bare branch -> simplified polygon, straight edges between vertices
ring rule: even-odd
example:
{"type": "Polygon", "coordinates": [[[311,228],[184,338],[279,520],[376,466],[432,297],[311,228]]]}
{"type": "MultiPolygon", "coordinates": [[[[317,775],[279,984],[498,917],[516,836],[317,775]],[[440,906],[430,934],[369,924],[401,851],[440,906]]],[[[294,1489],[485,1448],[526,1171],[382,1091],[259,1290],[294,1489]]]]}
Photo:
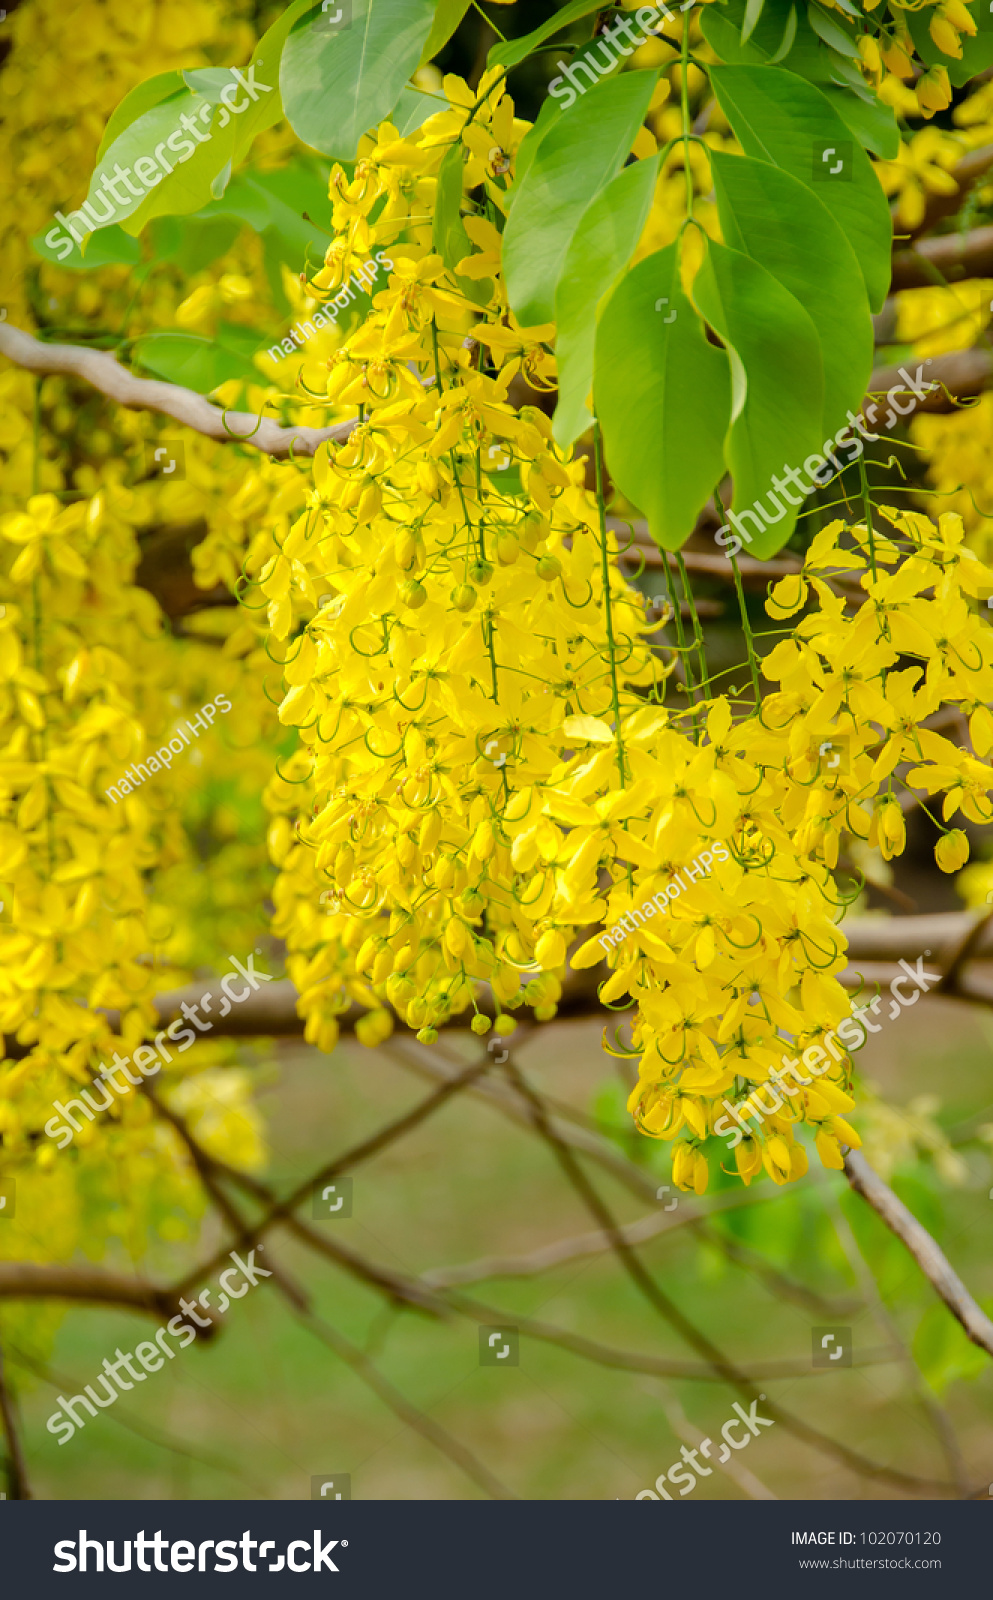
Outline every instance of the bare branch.
{"type": "MultiPolygon", "coordinates": [[[[722,1463],[719,1455],[713,1458],[713,1466],[730,1478],[747,1497],[756,1500],[779,1500],[777,1496],[762,1483],[732,1452],[725,1450],[725,1455],[730,1458],[722,1463]]],[[[664,1393],[660,1402],[673,1432],[689,1446],[698,1450],[702,1444],[709,1442],[701,1431],[689,1421],[676,1399],[664,1393]]]]}
{"type": "Polygon", "coordinates": [[[929,232],[940,220],[956,214],[970,190],[993,166],[993,145],[985,145],[969,152],[952,170],[951,176],[957,181],[957,190],[950,195],[931,193],[926,196],[924,214],[918,226],[912,230],[912,238],[929,232]]]}
{"type": "Polygon", "coordinates": [[[7,1449],[7,1490],[11,1500],[24,1500],[33,1498],[27,1474],[27,1468],[18,1429],[13,1400],[7,1386],[2,1349],[0,1347],[0,1412],[7,1449]]]}
{"type": "Polygon", "coordinates": [[[933,1288],[962,1326],[970,1340],[993,1356],[993,1324],[967,1291],[934,1239],[857,1151],[849,1150],[844,1159],[846,1176],[853,1190],[865,1200],[906,1247],[933,1288]]]}
{"type": "Polygon", "coordinates": [[[272,457],[313,456],[321,443],[331,439],[338,441],[346,439],[356,424],[351,420],[322,429],[300,426],[283,426],[270,419],[247,413],[222,410],[191,389],[158,380],[138,378],[120,365],[111,353],[74,345],[44,343],[20,328],[0,323],[0,353],[22,368],[38,374],[67,376],[81,379],[113,401],[130,409],[161,413],[204,436],[223,443],[243,443],[272,457]]]}
{"type": "MultiPolygon", "coordinates": [[[[431,1287],[442,1289],[500,1278],[525,1278],[539,1275],[565,1263],[602,1254],[611,1248],[610,1236],[600,1230],[559,1240],[525,1255],[484,1257],[472,1262],[434,1269],[422,1275],[422,1281],[431,1287]]],[[[629,1245],[644,1243],[672,1230],[680,1224],[661,1210],[620,1227],[619,1232],[629,1245]]]]}
{"type": "Polygon", "coordinates": [[[356,1374],[404,1423],[431,1443],[472,1479],[493,1500],[514,1500],[519,1498],[505,1487],[472,1452],[432,1418],[414,1406],[373,1365],[366,1355],[335,1329],[316,1316],[298,1314],[298,1319],[350,1366],[356,1374]]]}
{"type": "Polygon", "coordinates": [[[917,241],[911,248],[898,250],[893,255],[891,293],[908,289],[931,286],[940,281],[938,275],[953,282],[971,278],[988,278],[993,276],[993,227],[985,226],[961,235],[957,232],[917,241]]]}
{"type": "Polygon", "coordinates": [[[955,994],[964,966],[975,957],[988,939],[993,909],[979,916],[947,957],[942,978],[936,988],[936,994],[955,994]]]}
{"type": "MultiPolygon", "coordinates": [[[[188,1147],[202,1181],[233,1228],[235,1248],[254,1246],[271,1227],[282,1225],[335,1264],[398,1304],[442,1317],[447,1313],[444,1303],[426,1291],[420,1284],[370,1261],[345,1246],[318,1233],[291,1214],[289,1209],[325,1181],[322,1173],[315,1174],[282,1203],[269,1186],[215,1158],[200,1145],[183,1121],[145,1081],[142,1086],[160,1116],[171,1124],[188,1147]],[[217,1181],[222,1177],[263,1203],[267,1209],[262,1218],[250,1223],[241,1217],[225,1196],[217,1181]]],[[[379,1133],[376,1149],[407,1131],[448,1096],[432,1095],[397,1123],[390,1124],[379,1133]]],[[[223,1245],[209,1261],[194,1268],[173,1291],[178,1295],[190,1288],[195,1281],[224,1263],[228,1256],[228,1245],[223,1245]]],[[[298,1310],[308,1311],[310,1306],[280,1279],[286,1275],[274,1269],[276,1279],[298,1310]]],[[[373,1141],[367,1141],[350,1155],[353,1163],[364,1157],[373,1141]]],[[[336,1170],[340,1171],[348,1157],[340,1159],[336,1170]]]]}
{"type": "Polygon", "coordinates": [[[28,1261],[0,1261],[0,1300],[47,1298],[98,1305],[108,1305],[139,1311],[164,1321],[179,1311],[178,1300],[171,1290],[155,1286],[137,1278],[131,1279],[90,1266],[33,1263],[28,1261]]]}
{"type": "MultiPolygon", "coordinates": [[[[577,1158],[552,1128],[540,1098],[511,1059],[502,1066],[529,1104],[535,1129],[552,1150],[569,1182],[610,1239],[618,1261],[645,1299],[722,1380],[752,1403],[762,1400],[770,1417],[798,1438],[867,1475],[895,1480],[895,1470],[870,1461],[760,1394],[751,1376],[740,1368],[693,1323],[662,1288],[624,1238],[602,1197],[588,1178],[577,1158]]],[[[942,1482],[943,1490],[956,1487],[942,1482]]]]}
{"type": "Polygon", "coordinates": [[[908,388],[898,368],[888,367],[873,370],[868,391],[876,395],[895,388],[901,396],[906,418],[921,412],[947,413],[963,409],[955,402],[979,395],[988,387],[993,376],[993,357],[988,350],[975,348],[956,351],[934,357],[924,370],[923,380],[940,386],[918,400],[908,388]]]}
{"type": "Polygon", "coordinates": [[[822,1170],[814,1177],[829,1205],[837,1238],[880,1330],[889,1342],[943,1451],[950,1475],[957,1487],[961,1497],[969,1494],[968,1472],[951,1419],[932,1391],[902,1337],[898,1323],[883,1299],[867,1258],[840,1203],[837,1190],[825,1182],[826,1174],[822,1170]]]}
{"type": "MultiPolygon", "coordinates": [[[[511,1324],[523,1335],[568,1351],[581,1358],[614,1370],[637,1372],[648,1376],[715,1384],[725,1383],[725,1377],[710,1364],[615,1348],[558,1326],[484,1303],[449,1289],[445,1294],[453,1309],[482,1325],[511,1324]]],[[[757,1363],[751,1375],[761,1381],[784,1379],[815,1379],[828,1369],[814,1369],[809,1359],[781,1358],[757,1363]]],[[[853,1356],[853,1366],[891,1365],[895,1360],[892,1350],[881,1348],[863,1351],[853,1356]]],[[[920,1484],[925,1480],[912,1480],[920,1484]]]]}
{"type": "MultiPolygon", "coordinates": [[[[717,1214],[717,1207],[687,1206],[685,1198],[680,1201],[681,1218],[662,1209],[618,1228],[628,1245],[641,1244],[674,1231],[679,1226],[688,1226],[729,1257],[731,1261],[762,1278],[773,1292],[825,1318],[847,1316],[858,1307],[852,1300],[831,1302],[779,1272],[763,1258],[706,1226],[706,1216],[717,1214]]],[[[422,1281],[431,1287],[442,1289],[500,1278],[523,1278],[537,1276],[565,1263],[606,1253],[611,1247],[610,1237],[599,1231],[560,1240],[525,1255],[484,1257],[476,1261],[432,1270],[422,1275],[422,1281]]]]}

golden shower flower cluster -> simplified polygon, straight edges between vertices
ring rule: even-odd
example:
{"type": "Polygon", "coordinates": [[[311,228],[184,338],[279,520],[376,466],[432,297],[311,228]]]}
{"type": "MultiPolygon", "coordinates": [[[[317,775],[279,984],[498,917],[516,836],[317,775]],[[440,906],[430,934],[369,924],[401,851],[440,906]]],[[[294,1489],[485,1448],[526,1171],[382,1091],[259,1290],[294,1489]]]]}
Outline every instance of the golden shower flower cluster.
{"type": "MultiPolygon", "coordinates": [[[[395,1012],[428,1043],[450,1017],[468,1015],[477,1034],[492,1024],[477,1008],[483,983],[496,999],[496,1029],[507,1033],[522,1002],[541,1020],[553,1015],[564,986],[604,959],[600,928],[627,922],[633,930],[611,953],[599,998],[623,1014],[607,1047],[639,1063],[630,1110],[644,1133],[672,1141],[674,1182],[702,1193],[715,1158],[708,1143],[725,1094],[763,1083],[784,1052],[813,1045],[848,1014],[838,852],[848,838],[895,856],[904,846],[903,794],[943,795],[942,821],[990,819],[993,639],[975,600],[993,575],[964,544],[960,518],[888,513],[889,531],[831,524],[814,539],[800,575],[776,585],[767,607],[784,635],[760,666],[777,688],[757,705],[731,694],[665,704],[678,653],[653,646],[642,595],[624,578],[601,500],[585,487],[586,461],[565,458],[538,407],[515,399],[518,374],[536,389],[553,380],[554,327],[520,328],[502,293],[500,224],[522,127],[492,74],[476,94],[447,78],[449,107],[405,140],[387,123],[367,140],[352,178],[335,168],[330,185],[335,236],[311,292],[327,295],[376,248],[395,265],[368,318],[327,362],[326,396],[359,412],[348,443],[319,450],[306,506],[250,566],[285,680],[280,719],[300,740],[269,786],[276,914],[310,1041],[331,1049],[342,1011],[360,1006],[359,1037],[371,1045],[388,1035],[395,1012]],[[444,262],[431,225],[442,163],[462,145],[465,252],[444,262]],[[951,705],[970,717],[971,751],[927,725],[951,705]]],[[[764,1168],[778,1184],[806,1171],[805,1123],[826,1165],[856,1144],[847,1057],[734,1152],[744,1182],[764,1168]]],[[[955,871],[967,847],[962,829],[948,827],[937,848],[940,867],[955,871]]]]}

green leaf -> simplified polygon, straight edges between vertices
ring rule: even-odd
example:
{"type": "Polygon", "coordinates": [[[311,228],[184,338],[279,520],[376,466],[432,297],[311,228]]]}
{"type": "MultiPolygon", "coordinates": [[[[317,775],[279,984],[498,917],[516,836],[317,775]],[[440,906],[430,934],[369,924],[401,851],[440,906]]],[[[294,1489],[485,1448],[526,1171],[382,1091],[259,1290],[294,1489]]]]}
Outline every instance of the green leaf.
{"type": "Polygon", "coordinates": [[[448,103],[443,96],[420,91],[408,86],[403,89],[391,114],[393,123],[402,138],[406,137],[422,125],[429,117],[446,108],[448,103]]]}
{"type": "Polygon", "coordinates": [[[183,74],[178,69],[153,76],[132,89],[114,110],[106,126],[96,157],[97,164],[123,131],[140,116],[162,102],[182,92],[184,88],[183,74]]]}
{"type": "Polygon", "coordinates": [[[575,22],[602,9],[602,0],[572,0],[531,32],[518,38],[495,44],[488,54],[487,65],[512,67],[518,64],[550,37],[575,22]]]}
{"type": "Polygon", "coordinates": [[[624,163],[644,117],[658,76],[656,69],[626,72],[595,85],[547,131],[523,180],[515,185],[502,247],[508,301],[524,326],[550,321],[554,317],[555,292],[572,238],[588,206],[624,163]]]}
{"type": "Polygon", "coordinates": [[[118,107],[107,130],[120,129],[103,148],[86,197],[98,228],[117,222],[135,237],[152,218],[162,215],[183,215],[201,210],[226,184],[231,168],[241,161],[256,136],[282,116],[277,76],[280,53],[292,23],[311,8],[314,0],[294,0],[260,40],[246,69],[205,69],[189,75],[200,88],[181,87],[181,92],[155,101],[124,125],[125,118],[165,87],[166,74],[139,87],[118,107]],[[225,83],[232,88],[230,107],[219,99],[225,83]]]}
{"type": "Polygon", "coordinates": [[[524,137],[518,149],[514,166],[514,177],[509,193],[511,200],[523,182],[534,160],[540,145],[552,126],[556,125],[561,118],[562,110],[559,102],[547,97],[541,104],[536,120],[524,137]]]}
{"type": "Polygon", "coordinates": [[[433,249],[442,259],[446,267],[451,269],[471,252],[471,244],[462,219],[463,179],[464,170],[463,149],[461,142],[457,141],[446,152],[438,172],[432,235],[433,249]]]}
{"type": "Polygon", "coordinates": [[[567,253],[555,300],[556,341],[555,350],[558,373],[558,398],[553,427],[555,439],[564,450],[591,425],[592,418],[585,404],[593,383],[594,347],[598,307],[628,264],[640,238],[651,207],[658,170],[658,160],[642,160],[625,167],[600,193],[584,214],[567,253]]]}
{"type": "MultiPolygon", "coordinates": [[[[198,214],[198,220],[225,221],[246,225],[266,240],[267,265],[276,267],[276,279],[280,261],[299,273],[308,259],[312,266],[323,258],[330,235],[330,206],[327,193],[328,167],[298,159],[273,173],[246,168],[231,182],[221,199],[212,202],[198,214]]],[[[284,307],[281,285],[276,300],[284,307]]]]}
{"type": "Polygon", "coordinates": [[[869,103],[835,85],[823,84],[820,88],[850,130],[866,149],[885,160],[893,160],[898,156],[901,140],[894,110],[874,96],[869,103]]]}
{"type": "Polygon", "coordinates": [[[728,0],[724,5],[711,4],[702,8],[701,25],[704,36],[723,62],[730,64],[768,64],[775,60],[784,60],[789,70],[815,81],[828,78],[828,70],[822,55],[820,42],[809,25],[805,11],[799,15],[791,0],[767,0],[761,17],[750,37],[743,43],[741,37],[745,19],[746,0],[728,0]]]}
{"type": "Polygon", "coordinates": [[[765,0],[746,0],[745,12],[740,37],[742,45],[747,43],[760,19],[764,8],[765,0]]]}
{"type": "MultiPolygon", "coordinates": [[[[140,337],[134,345],[134,360],[144,368],[171,382],[188,387],[202,394],[209,394],[222,383],[232,378],[260,382],[260,372],[246,356],[225,344],[183,332],[157,332],[140,337]]],[[[253,343],[259,344],[259,336],[253,333],[253,343]]]]}
{"type": "Polygon", "coordinates": [[[725,458],[734,482],[733,511],[750,511],[748,552],[763,559],[777,552],[791,535],[801,500],[792,506],[784,493],[782,503],[774,496],[774,475],[803,468],[805,461],[820,453],[824,385],[819,344],[814,324],[802,305],[762,265],[741,253],[708,240],[707,252],[693,285],[695,304],[727,347],[732,373],[731,423],[725,443],[725,458]],[[752,508],[771,506],[765,528],[752,508]]]}
{"type": "Polygon", "coordinates": [[[796,6],[791,4],[782,40],[778,48],[769,58],[771,64],[777,64],[785,59],[793,49],[797,34],[798,22],[796,6]]]}
{"type": "MultiPolygon", "coordinates": [[[[432,233],[433,248],[441,257],[446,267],[453,270],[460,261],[474,252],[462,218],[464,160],[462,143],[457,141],[446,153],[439,168],[432,233]]],[[[494,293],[491,279],[477,280],[456,276],[460,287],[468,299],[479,305],[486,305],[494,293]]]]}
{"type": "MultiPolygon", "coordinates": [[[[560,120],[564,109],[569,109],[577,97],[571,89],[564,91],[574,97],[566,102],[553,87],[552,93],[542,101],[536,120],[522,141],[517,151],[514,180],[509,193],[511,198],[523,181],[545,136],[560,120]]],[[[611,66],[606,66],[599,48],[599,41],[595,38],[579,48],[572,56],[569,69],[580,74],[587,61],[591,62],[591,71],[603,80],[613,77],[623,64],[624,58],[618,55],[611,66]]],[[[561,81],[556,77],[552,82],[553,86],[561,81]]]]}
{"type": "Polygon", "coordinates": [[[856,255],[836,222],[817,196],[787,171],[749,158],[711,151],[711,159],[724,242],[764,265],[810,314],[818,334],[824,371],[823,437],[830,436],[845,423],[846,411],[862,402],[872,369],[874,336],[864,283],[856,255]]]}
{"type": "Polygon", "coordinates": [[[808,19],[813,30],[825,43],[842,54],[858,59],[859,53],[853,38],[844,27],[820,7],[815,0],[810,0],[807,10],[808,19]]]}
{"type": "Polygon", "coordinates": [[[864,147],[886,159],[893,159],[899,151],[900,139],[894,111],[875,96],[858,74],[848,69],[849,77],[841,82],[859,84],[855,93],[835,82],[832,76],[842,59],[825,45],[814,32],[805,13],[798,18],[796,7],[787,0],[767,0],[761,21],[746,44],[740,42],[746,0],[727,0],[727,4],[705,6],[700,23],[705,37],[725,64],[773,65],[782,62],[788,70],[817,84],[864,147]]]}
{"type": "Polygon", "coordinates": [[[960,41],[962,52],[961,58],[951,57],[940,50],[930,36],[929,24],[934,12],[930,7],[919,12],[907,11],[905,18],[918,55],[929,66],[942,64],[946,67],[952,86],[962,86],[993,64],[993,17],[989,10],[989,0],[982,0],[972,13],[977,23],[978,31],[974,36],[962,35],[960,41]]]}
{"type": "Polygon", "coordinates": [[[85,256],[80,248],[58,224],[45,235],[39,233],[30,240],[32,251],[43,259],[58,264],[65,270],[93,270],[108,265],[121,265],[136,266],[141,260],[141,247],[136,240],[128,237],[120,227],[112,226],[83,237],[86,244],[85,256]],[[48,242],[54,235],[59,249],[55,248],[48,242]],[[71,243],[71,252],[65,252],[65,243],[71,243]]]}
{"type": "MultiPolygon", "coordinates": [[[[827,60],[831,84],[850,88],[854,98],[870,103],[873,96],[860,71],[846,55],[825,44],[824,53],[827,60]]],[[[823,89],[828,85],[820,85],[823,89]]]]}
{"type": "Polygon", "coordinates": [[[608,302],[597,329],[594,386],[596,412],[602,426],[608,470],[624,494],[646,514],[653,537],[662,549],[678,549],[691,534],[698,514],[723,472],[723,443],[731,415],[731,385],[727,355],[707,341],[704,328],[681,287],[677,244],[641,260],[622,280],[608,302]]]}
{"type": "Polygon", "coordinates": [[[471,0],[438,0],[434,21],[426,43],[420,57],[419,65],[424,65],[432,61],[456,31],[469,8],[471,0]]]}
{"type": "Polygon", "coordinates": [[[332,31],[311,19],[293,29],[282,54],[279,79],[286,115],[296,135],[313,148],[340,160],[354,160],[361,136],[391,114],[408,80],[417,67],[434,22],[434,0],[352,0],[351,22],[332,31]]]}
{"type": "MultiPolygon", "coordinates": [[[[193,276],[229,250],[240,230],[238,221],[230,218],[159,217],[151,225],[152,257],[159,262],[171,262],[186,277],[193,276]]],[[[96,235],[87,251],[98,247],[101,240],[112,231],[107,229],[96,235]]],[[[129,239],[128,243],[137,248],[137,242],[129,239]]]]}
{"type": "Polygon", "coordinates": [[[888,292],[891,272],[892,222],[889,206],[875,172],[861,147],[850,140],[849,130],[825,95],[812,84],[781,67],[720,66],[711,68],[711,81],[721,106],[746,154],[780,167],[811,187],[838,223],[858,257],[872,311],[880,311],[888,292]],[[850,157],[841,173],[833,177],[821,158],[839,145],[851,145],[850,157]]]}

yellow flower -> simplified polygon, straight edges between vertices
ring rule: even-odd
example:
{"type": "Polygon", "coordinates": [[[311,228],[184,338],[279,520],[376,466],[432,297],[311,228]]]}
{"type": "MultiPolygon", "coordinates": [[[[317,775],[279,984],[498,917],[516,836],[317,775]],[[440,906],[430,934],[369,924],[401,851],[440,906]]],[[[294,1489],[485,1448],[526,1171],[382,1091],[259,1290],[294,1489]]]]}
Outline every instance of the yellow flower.
{"type": "MultiPolygon", "coordinates": [[[[961,141],[938,128],[926,128],[914,134],[908,143],[902,143],[897,157],[893,161],[877,163],[880,180],[887,193],[900,195],[897,214],[900,225],[909,230],[916,228],[924,217],[927,194],[954,194],[959,186],[949,170],[962,157],[961,141]]],[[[899,92],[897,98],[882,96],[905,114],[916,114],[917,97],[894,79],[890,80],[899,92]],[[898,97],[909,93],[912,104],[909,109],[898,97]]]]}
{"type": "Polygon", "coordinates": [[[951,102],[951,88],[946,67],[938,65],[930,68],[917,80],[916,87],[917,99],[923,116],[930,116],[936,111],[945,109],[951,102]]]}
{"type": "Polygon", "coordinates": [[[944,833],[935,846],[935,858],[939,867],[943,872],[952,873],[962,868],[969,859],[970,849],[968,837],[963,830],[955,829],[944,833]]]}

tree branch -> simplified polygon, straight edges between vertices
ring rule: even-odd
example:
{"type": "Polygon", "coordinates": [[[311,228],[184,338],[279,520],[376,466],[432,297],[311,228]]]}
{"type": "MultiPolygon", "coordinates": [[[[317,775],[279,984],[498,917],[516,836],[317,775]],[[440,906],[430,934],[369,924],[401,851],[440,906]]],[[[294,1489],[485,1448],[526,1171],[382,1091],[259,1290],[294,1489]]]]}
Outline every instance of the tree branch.
{"type": "Polygon", "coordinates": [[[492,1500],[514,1500],[518,1498],[464,1445],[431,1417],[416,1407],[382,1375],[363,1352],[338,1331],[315,1315],[298,1313],[298,1319],[352,1369],[356,1374],[389,1408],[404,1423],[434,1446],[478,1485],[492,1500]]]}
{"type": "Polygon", "coordinates": [[[911,248],[896,250],[892,263],[891,293],[908,289],[933,286],[936,281],[935,271],[951,282],[972,278],[988,278],[993,276],[993,227],[988,226],[975,229],[965,234],[954,233],[916,241],[911,248]]]}
{"type": "Polygon", "coordinates": [[[859,1152],[850,1149],[844,1159],[845,1172],[852,1189],[864,1199],[905,1246],[937,1293],[962,1326],[970,1340],[993,1356],[993,1324],[971,1296],[932,1237],[903,1203],[873,1170],[859,1152]]]}
{"type": "MultiPolygon", "coordinates": [[[[956,401],[975,397],[986,390],[993,375],[993,357],[987,349],[973,348],[936,356],[924,370],[922,381],[935,383],[941,386],[917,400],[896,367],[887,367],[874,370],[871,376],[869,393],[876,395],[896,387],[902,398],[902,403],[911,402],[904,414],[908,418],[920,412],[949,413],[963,409],[956,401]]],[[[903,364],[913,369],[916,363],[912,359],[903,364]]]]}
{"type": "Polygon", "coordinates": [[[142,1312],[165,1321],[179,1311],[178,1297],[172,1290],[158,1287],[136,1278],[132,1279],[94,1267],[56,1264],[40,1264],[27,1261],[0,1261],[0,1300],[47,1298],[98,1305],[110,1305],[142,1312]]]}
{"type": "Polygon", "coordinates": [[[243,443],[272,457],[313,456],[320,444],[330,439],[345,440],[356,424],[351,420],[322,429],[300,426],[282,426],[270,418],[261,418],[253,414],[222,410],[191,389],[158,380],[139,378],[120,365],[111,353],[73,345],[44,343],[20,328],[0,323],[0,353],[22,368],[40,375],[59,375],[81,379],[113,401],[130,409],[146,410],[166,415],[203,436],[225,443],[243,443]]]}
{"type": "MultiPolygon", "coordinates": [[[[869,1461],[758,1392],[755,1381],[703,1332],[665,1291],[624,1238],[610,1210],[565,1141],[554,1131],[541,1098],[510,1058],[502,1067],[529,1106],[535,1131],[546,1142],[581,1201],[608,1236],[618,1260],[637,1289],[658,1314],[703,1360],[720,1379],[750,1402],[762,1400],[772,1420],[779,1422],[788,1432],[863,1473],[892,1480],[906,1476],[897,1470],[869,1461]]],[[[954,1486],[938,1481],[944,1490],[954,1486]]]]}
{"type": "Polygon", "coordinates": [[[0,1350],[0,1412],[7,1449],[7,1486],[11,1500],[24,1500],[33,1498],[27,1474],[27,1468],[18,1430],[13,1401],[7,1386],[2,1347],[0,1350]]]}
{"type": "Polygon", "coordinates": [[[993,164],[993,145],[985,145],[969,152],[952,170],[951,176],[955,179],[958,186],[955,192],[947,195],[931,193],[926,196],[924,215],[917,227],[911,231],[911,237],[915,238],[931,231],[937,223],[957,213],[970,190],[988,171],[993,164]]]}
{"type": "MultiPolygon", "coordinates": [[[[729,1458],[726,1462],[722,1462],[719,1456],[713,1458],[714,1467],[729,1477],[748,1498],[756,1500],[779,1500],[777,1496],[730,1452],[724,1451],[729,1458]]],[[[673,1433],[689,1447],[699,1450],[702,1445],[711,1443],[696,1426],[690,1423],[676,1399],[663,1393],[661,1404],[673,1433]]]]}
{"type": "MultiPolygon", "coordinates": [[[[722,1250],[732,1262],[761,1276],[774,1294],[799,1304],[825,1319],[837,1320],[852,1313],[860,1303],[850,1300],[830,1303],[806,1286],[786,1277],[764,1259],[706,1226],[707,1215],[717,1214],[716,1208],[687,1207],[685,1197],[678,1200],[678,1209],[691,1212],[680,1219],[663,1209],[621,1226],[618,1231],[629,1245],[645,1243],[680,1226],[689,1226],[715,1248],[722,1250]]],[[[428,1287],[443,1289],[501,1278],[535,1277],[566,1263],[607,1253],[612,1246],[609,1237],[600,1231],[559,1239],[528,1254],[513,1256],[487,1256],[471,1262],[430,1270],[421,1279],[428,1287]]]]}

